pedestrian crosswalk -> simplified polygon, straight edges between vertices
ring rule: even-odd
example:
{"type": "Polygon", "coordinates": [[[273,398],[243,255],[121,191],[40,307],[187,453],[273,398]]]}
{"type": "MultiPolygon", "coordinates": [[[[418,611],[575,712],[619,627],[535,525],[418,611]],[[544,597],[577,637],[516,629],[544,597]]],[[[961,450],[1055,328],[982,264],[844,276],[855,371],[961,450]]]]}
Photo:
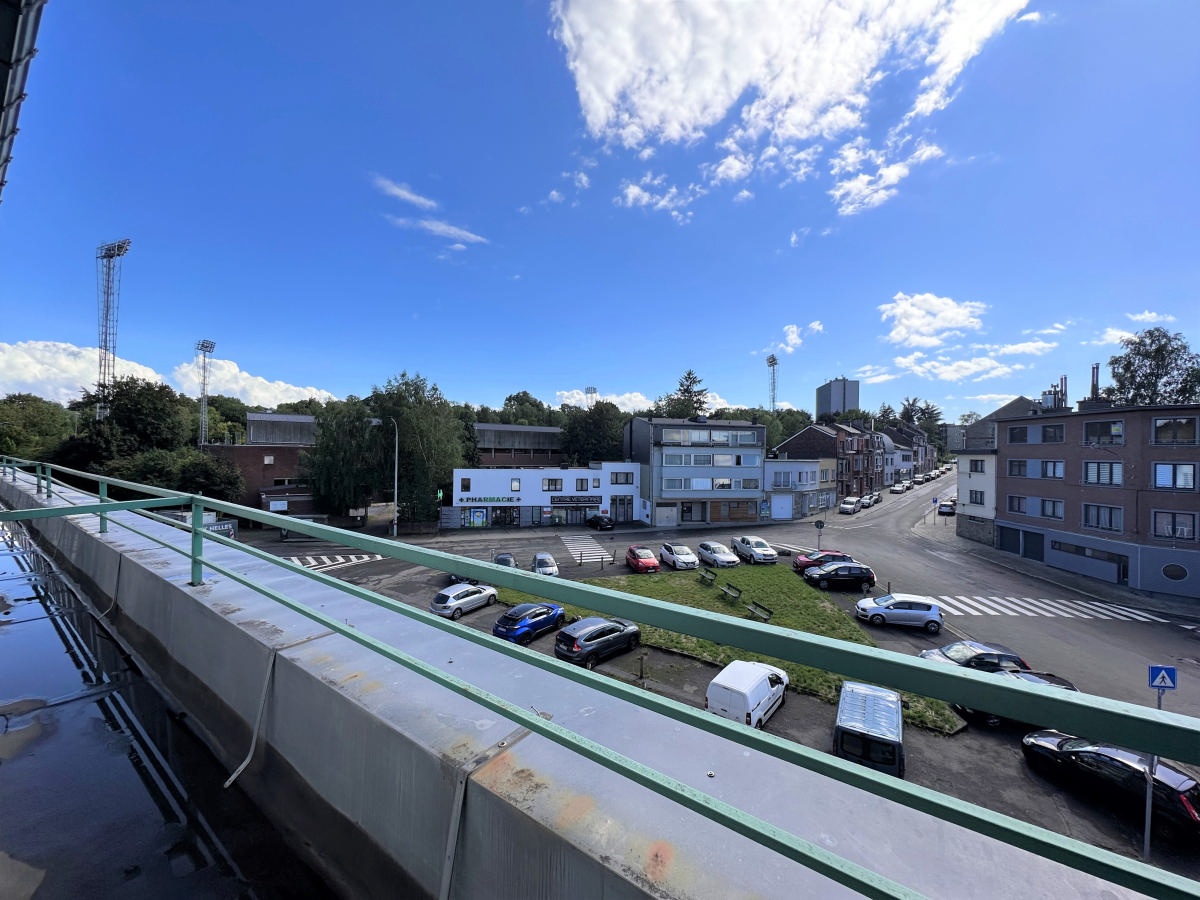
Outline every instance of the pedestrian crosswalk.
{"type": "Polygon", "coordinates": [[[351,554],[347,555],[320,555],[285,557],[288,562],[318,571],[324,572],[368,562],[383,560],[383,556],[379,554],[351,554]]]}
{"type": "Polygon", "coordinates": [[[1151,622],[1165,622],[1169,621],[1146,612],[1117,605],[1098,602],[1073,600],[1057,600],[992,596],[941,595],[925,597],[928,601],[938,603],[945,614],[963,616],[1031,616],[1151,622]]]}
{"type": "Polygon", "coordinates": [[[587,534],[580,535],[562,535],[561,539],[569,554],[579,563],[595,561],[613,561],[615,552],[611,546],[607,546],[599,541],[594,536],[587,534]]]}

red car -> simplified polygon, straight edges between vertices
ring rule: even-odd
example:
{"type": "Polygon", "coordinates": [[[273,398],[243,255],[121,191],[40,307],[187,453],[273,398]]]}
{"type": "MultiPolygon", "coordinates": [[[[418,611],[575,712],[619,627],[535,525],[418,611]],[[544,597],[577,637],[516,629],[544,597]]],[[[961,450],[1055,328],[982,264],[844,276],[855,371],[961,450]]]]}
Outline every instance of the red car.
{"type": "Polygon", "coordinates": [[[794,556],[792,564],[794,571],[802,574],[806,569],[832,562],[848,562],[853,561],[851,555],[834,549],[826,549],[824,550],[814,550],[794,556]]]}
{"type": "Polygon", "coordinates": [[[631,545],[626,551],[626,564],[636,573],[656,573],[660,571],[659,561],[651,550],[641,545],[631,545]]]}

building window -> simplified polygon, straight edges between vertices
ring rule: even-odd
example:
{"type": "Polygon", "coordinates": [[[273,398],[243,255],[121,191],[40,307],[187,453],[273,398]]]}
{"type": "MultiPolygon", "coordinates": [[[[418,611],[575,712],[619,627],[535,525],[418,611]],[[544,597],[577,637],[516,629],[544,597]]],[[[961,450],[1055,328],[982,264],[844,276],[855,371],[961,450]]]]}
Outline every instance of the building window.
{"type": "Polygon", "coordinates": [[[760,480],[756,478],[742,478],[740,486],[742,490],[758,490],[760,487],[760,480]]]}
{"type": "Polygon", "coordinates": [[[1154,419],[1152,439],[1152,443],[1156,444],[1185,445],[1197,445],[1197,417],[1164,417],[1154,419]]]}
{"type": "Polygon", "coordinates": [[[757,445],[758,443],[756,432],[736,432],[736,437],[737,443],[744,445],[757,445]]]}
{"type": "Polygon", "coordinates": [[[692,456],[692,465],[697,466],[711,466],[713,463],[713,455],[710,453],[694,453],[692,456]]]}
{"type": "Polygon", "coordinates": [[[581,493],[588,491],[589,481],[589,477],[576,478],[576,491],[581,493]]]}
{"type": "Polygon", "coordinates": [[[985,501],[985,492],[978,490],[971,490],[969,493],[969,498],[968,502],[972,505],[984,505],[985,501]]]}
{"type": "Polygon", "coordinates": [[[1044,460],[1041,463],[1041,478],[1062,479],[1064,476],[1064,461],[1044,460]]]}
{"type": "Polygon", "coordinates": [[[1123,420],[1110,421],[1088,422],[1084,424],[1084,443],[1090,445],[1124,445],[1124,439],[1123,420]]]}
{"type": "Polygon", "coordinates": [[[1026,510],[1026,497],[1022,496],[1009,495],[1007,499],[1007,507],[1009,512],[1025,514],[1026,510]]]}
{"type": "Polygon", "coordinates": [[[471,479],[468,477],[462,477],[460,480],[460,491],[465,493],[471,491],[471,479]]]}
{"type": "Polygon", "coordinates": [[[677,478],[663,478],[663,490],[682,490],[684,486],[684,479],[675,477],[677,478]]]}
{"type": "Polygon", "coordinates": [[[1101,530],[1119,532],[1123,530],[1123,509],[1119,507],[1104,506],[1092,504],[1083,504],[1083,527],[1101,530]]]}
{"type": "MultiPolygon", "coordinates": [[[[633,485],[633,472],[611,472],[611,484],[616,484],[633,485]]],[[[599,487],[599,483],[595,486],[599,487]]]]}
{"type": "Polygon", "coordinates": [[[1152,525],[1154,537],[1193,541],[1197,540],[1197,513],[1192,513],[1155,511],[1152,515],[1152,525]]]}
{"type": "Polygon", "coordinates": [[[1159,489],[1182,490],[1195,490],[1196,463],[1154,463],[1154,488],[1159,489]]]}
{"type": "Polygon", "coordinates": [[[759,454],[755,453],[749,454],[740,454],[738,458],[737,464],[743,466],[749,466],[756,467],[761,464],[761,458],[759,454]]]}
{"type": "Polygon", "coordinates": [[[1043,518],[1064,519],[1064,503],[1060,500],[1043,499],[1041,502],[1041,514],[1043,518]]]}
{"type": "Polygon", "coordinates": [[[721,477],[721,478],[712,478],[712,488],[716,490],[732,490],[733,484],[733,480],[730,478],[721,477]]]}
{"type": "Polygon", "coordinates": [[[1010,426],[1008,429],[1008,443],[1013,444],[1018,443],[1023,444],[1028,442],[1028,430],[1027,426],[1010,426]]]}
{"type": "Polygon", "coordinates": [[[678,444],[684,443],[686,433],[683,429],[673,428],[663,428],[661,435],[661,441],[665,444],[669,443],[678,444]]]}
{"type": "MultiPolygon", "coordinates": [[[[592,489],[599,489],[601,486],[601,478],[592,478],[592,489]]],[[[632,484],[632,473],[629,474],[631,479],[629,483],[632,484]]]]}
{"type": "Polygon", "coordinates": [[[671,453],[663,453],[663,466],[681,466],[685,464],[685,454],[673,452],[671,453]]]}
{"type": "Polygon", "coordinates": [[[972,473],[985,473],[985,459],[971,459],[969,462],[969,471],[972,473]]]}
{"type": "Polygon", "coordinates": [[[521,478],[512,478],[510,481],[510,491],[515,493],[520,492],[521,488],[521,478]]]}
{"type": "Polygon", "coordinates": [[[557,479],[551,479],[547,478],[542,480],[542,489],[544,492],[563,491],[563,481],[561,478],[557,479]]]}
{"type": "Polygon", "coordinates": [[[714,466],[725,467],[735,466],[735,455],[726,453],[720,453],[712,455],[712,463],[714,466]]]}
{"type": "Polygon", "coordinates": [[[274,465],[274,455],[264,455],[263,460],[263,465],[274,465]]]}
{"type": "Polygon", "coordinates": [[[1123,482],[1123,464],[1118,462],[1090,461],[1084,463],[1084,483],[1095,485],[1109,485],[1120,486],[1123,482]]]}
{"type": "Polygon", "coordinates": [[[695,430],[690,432],[692,436],[692,443],[697,444],[704,444],[706,443],[726,445],[730,444],[730,433],[727,431],[713,431],[711,432],[695,430]]]}
{"type": "Polygon", "coordinates": [[[1042,425],[1042,443],[1060,443],[1064,441],[1064,424],[1042,425]]]}
{"type": "Polygon", "coordinates": [[[714,479],[710,478],[690,478],[685,480],[684,488],[692,490],[712,490],[714,479]]]}
{"type": "Polygon", "coordinates": [[[772,488],[787,488],[791,486],[792,482],[790,473],[781,471],[777,471],[773,473],[772,488]]]}
{"type": "Polygon", "coordinates": [[[1014,477],[1025,477],[1027,474],[1027,460],[1020,460],[1010,459],[1008,462],[1008,475],[1014,477]]]}

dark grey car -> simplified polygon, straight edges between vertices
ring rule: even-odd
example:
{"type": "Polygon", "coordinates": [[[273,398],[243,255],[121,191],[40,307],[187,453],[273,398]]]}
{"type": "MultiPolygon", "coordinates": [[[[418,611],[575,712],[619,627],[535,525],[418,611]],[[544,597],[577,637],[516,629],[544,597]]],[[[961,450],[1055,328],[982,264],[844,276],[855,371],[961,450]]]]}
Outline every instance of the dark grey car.
{"type": "Polygon", "coordinates": [[[625,620],[596,617],[586,617],[559,631],[555,641],[555,655],[560,659],[579,664],[591,669],[604,658],[636,648],[640,642],[640,630],[636,624],[625,620]]]}

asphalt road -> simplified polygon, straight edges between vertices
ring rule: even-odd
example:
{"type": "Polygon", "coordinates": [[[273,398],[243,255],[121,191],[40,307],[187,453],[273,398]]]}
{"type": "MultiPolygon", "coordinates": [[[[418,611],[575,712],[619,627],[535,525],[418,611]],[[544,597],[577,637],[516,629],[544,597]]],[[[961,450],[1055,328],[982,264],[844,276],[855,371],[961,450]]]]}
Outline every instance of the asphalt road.
{"type": "MultiPolygon", "coordinates": [[[[944,478],[902,495],[885,494],[882,504],[852,516],[829,515],[821,532],[820,547],[842,549],[871,564],[880,580],[878,589],[928,595],[1039,598],[1087,602],[1120,600],[1119,590],[1109,597],[1098,587],[1084,595],[974,552],[976,546],[955,537],[953,518],[935,516],[933,498],[953,494],[953,480],[944,478]]],[[[1146,687],[1146,662],[1177,663],[1200,677],[1196,631],[1163,613],[1164,622],[1000,614],[948,616],[948,630],[935,637],[904,629],[871,629],[872,637],[885,648],[909,654],[965,636],[994,640],[1018,648],[1035,668],[1048,669],[1072,679],[1085,691],[1152,706],[1155,694],[1146,687]]],[[[1021,725],[976,723],[949,737],[908,728],[905,737],[910,781],[1133,858],[1141,856],[1141,816],[1125,817],[1083,796],[1065,791],[1028,769],[1020,752],[1021,725]]],[[[489,559],[494,551],[512,551],[522,563],[541,549],[555,554],[564,578],[591,578],[624,573],[623,554],[628,543],[643,543],[655,549],[668,537],[693,543],[709,537],[727,541],[735,531],[657,531],[649,529],[598,534],[580,529],[524,530],[440,534],[435,538],[410,541],[478,559],[489,559]],[[617,560],[574,563],[562,539],[589,534],[617,560]]],[[[596,670],[687,704],[702,706],[705,689],[717,668],[693,659],[643,646],[639,651],[604,662],[596,670]]],[[[432,594],[446,584],[444,574],[385,559],[337,569],[340,578],[424,608],[432,594]]],[[[835,714],[834,706],[794,693],[766,727],[771,732],[816,749],[829,750],[835,714]]],[[[1200,881],[1200,839],[1174,844],[1154,840],[1152,863],[1200,881]]],[[[816,528],[810,520],[755,529],[774,545],[816,547],[816,528]]],[[[242,538],[284,556],[339,553],[337,547],[281,542],[271,532],[244,532],[242,538]]],[[[462,625],[489,631],[497,610],[486,608],[463,616],[462,625]]],[[[1167,708],[1200,717],[1200,703],[1178,690],[1167,708]]],[[[552,633],[532,643],[533,649],[552,653],[552,633]]],[[[835,595],[847,611],[858,595],[835,595]]]]}

